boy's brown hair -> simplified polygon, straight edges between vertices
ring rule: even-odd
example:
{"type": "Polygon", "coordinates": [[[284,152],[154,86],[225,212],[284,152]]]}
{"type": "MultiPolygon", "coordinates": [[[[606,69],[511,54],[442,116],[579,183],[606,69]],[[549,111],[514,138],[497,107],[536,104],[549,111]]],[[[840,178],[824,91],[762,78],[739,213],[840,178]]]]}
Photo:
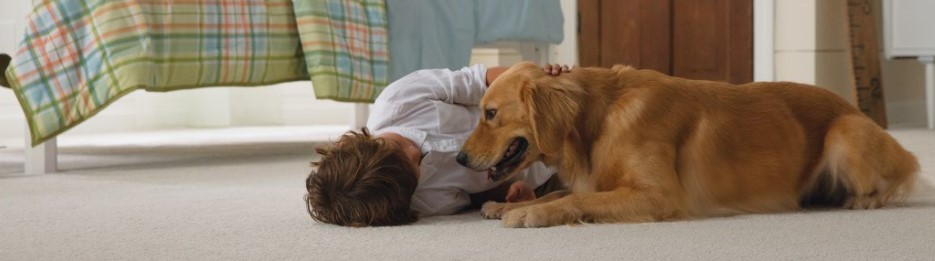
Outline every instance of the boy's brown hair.
{"type": "Polygon", "coordinates": [[[317,171],[313,170],[306,180],[308,194],[306,198],[308,211],[313,219],[321,222],[353,227],[400,225],[415,222],[418,214],[410,209],[411,198],[418,182],[416,175],[416,166],[410,162],[396,144],[380,138],[373,138],[367,129],[363,128],[360,132],[350,131],[342,136],[333,147],[315,149],[323,157],[318,161],[311,164],[318,167],[317,171]]]}

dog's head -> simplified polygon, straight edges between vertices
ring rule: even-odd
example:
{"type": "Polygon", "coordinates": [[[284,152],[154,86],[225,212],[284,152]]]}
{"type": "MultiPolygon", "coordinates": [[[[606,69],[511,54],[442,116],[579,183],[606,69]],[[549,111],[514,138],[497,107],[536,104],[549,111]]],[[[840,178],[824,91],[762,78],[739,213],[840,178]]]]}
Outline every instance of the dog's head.
{"type": "Polygon", "coordinates": [[[509,177],[547,155],[555,155],[559,152],[567,134],[574,128],[574,122],[583,93],[580,87],[570,79],[569,75],[555,76],[548,75],[537,65],[530,63],[520,63],[512,67],[497,78],[489,87],[480,103],[482,114],[479,125],[465,143],[458,157],[458,162],[467,167],[479,171],[486,170],[489,178],[496,181],[509,177]]]}

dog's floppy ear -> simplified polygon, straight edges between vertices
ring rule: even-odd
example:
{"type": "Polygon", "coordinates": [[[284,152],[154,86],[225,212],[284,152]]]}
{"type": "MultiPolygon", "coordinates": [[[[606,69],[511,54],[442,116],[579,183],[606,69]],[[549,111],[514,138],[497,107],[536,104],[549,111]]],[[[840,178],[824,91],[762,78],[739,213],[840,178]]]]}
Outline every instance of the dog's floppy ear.
{"type": "Polygon", "coordinates": [[[585,95],[575,83],[545,76],[545,77],[529,81],[521,88],[521,101],[526,105],[535,141],[541,151],[548,156],[558,153],[567,134],[574,129],[574,121],[580,109],[580,103],[585,95]]]}

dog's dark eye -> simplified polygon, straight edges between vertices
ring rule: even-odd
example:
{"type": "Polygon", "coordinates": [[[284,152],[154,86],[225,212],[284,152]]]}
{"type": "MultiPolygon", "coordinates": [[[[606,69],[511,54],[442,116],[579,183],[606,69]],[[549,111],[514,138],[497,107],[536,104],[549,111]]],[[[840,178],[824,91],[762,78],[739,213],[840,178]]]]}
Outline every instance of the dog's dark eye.
{"type": "Polygon", "coordinates": [[[485,112],[486,120],[491,120],[496,116],[497,110],[495,109],[487,109],[485,112]]]}

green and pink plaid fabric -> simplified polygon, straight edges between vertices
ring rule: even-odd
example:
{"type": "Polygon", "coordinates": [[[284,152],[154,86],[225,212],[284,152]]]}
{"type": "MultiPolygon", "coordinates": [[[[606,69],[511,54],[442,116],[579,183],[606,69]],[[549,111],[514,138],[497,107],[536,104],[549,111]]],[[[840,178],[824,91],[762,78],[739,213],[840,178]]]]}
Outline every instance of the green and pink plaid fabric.
{"type": "Polygon", "coordinates": [[[96,0],[57,0],[38,3],[29,17],[25,35],[5,76],[20,102],[30,126],[33,144],[38,144],[86,120],[122,96],[135,90],[164,91],[213,86],[256,86],[296,80],[312,80],[318,99],[371,102],[388,82],[387,68],[385,7],[382,1],[370,0],[339,1],[329,0],[144,0],[118,1],[96,0]]]}
{"type": "Polygon", "coordinates": [[[387,24],[384,0],[367,0],[357,1],[335,0],[323,1],[296,1],[295,10],[305,60],[318,98],[352,102],[372,102],[387,84],[389,79],[387,45],[387,24]]]}

